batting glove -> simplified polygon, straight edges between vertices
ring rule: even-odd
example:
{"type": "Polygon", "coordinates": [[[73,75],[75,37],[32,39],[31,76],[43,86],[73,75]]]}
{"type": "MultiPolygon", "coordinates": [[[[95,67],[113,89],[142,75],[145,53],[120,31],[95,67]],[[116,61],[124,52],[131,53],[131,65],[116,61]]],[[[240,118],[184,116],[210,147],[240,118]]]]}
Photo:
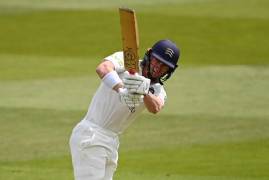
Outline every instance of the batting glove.
{"type": "Polygon", "coordinates": [[[140,94],[133,94],[129,92],[126,88],[122,89],[124,88],[119,88],[119,93],[120,101],[125,104],[130,108],[134,108],[140,105],[143,101],[144,96],[140,94]]]}
{"type": "Polygon", "coordinates": [[[151,80],[140,75],[136,73],[137,74],[132,75],[128,73],[125,73],[123,80],[124,86],[130,93],[139,94],[143,95],[148,94],[151,80]]]}

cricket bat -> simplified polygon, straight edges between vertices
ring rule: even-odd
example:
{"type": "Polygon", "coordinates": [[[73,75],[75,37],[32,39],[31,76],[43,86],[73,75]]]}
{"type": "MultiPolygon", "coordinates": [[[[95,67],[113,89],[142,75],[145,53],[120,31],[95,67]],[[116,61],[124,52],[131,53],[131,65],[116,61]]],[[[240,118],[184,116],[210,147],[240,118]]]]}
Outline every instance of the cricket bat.
{"type": "Polygon", "coordinates": [[[125,68],[130,74],[134,74],[139,71],[139,56],[138,52],[139,46],[139,42],[138,29],[135,11],[131,9],[125,8],[119,8],[120,20],[121,30],[122,40],[122,44],[124,56],[124,64],[125,68]]]}

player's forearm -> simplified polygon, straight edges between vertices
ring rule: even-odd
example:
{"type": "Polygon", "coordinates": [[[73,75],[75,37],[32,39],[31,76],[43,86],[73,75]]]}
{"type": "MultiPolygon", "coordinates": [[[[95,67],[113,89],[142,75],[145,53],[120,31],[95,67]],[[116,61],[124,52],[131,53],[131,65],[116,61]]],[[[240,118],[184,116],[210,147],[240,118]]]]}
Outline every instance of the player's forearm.
{"type": "Polygon", "coordinates": [[[150,93],[145,95],[144,96],[144,103],[148,111],[154,114],[158,113],[162,108],[163,107],[163,103],[161,99],[158,97],[150,93]]]}
{"type": "Polygon", "coordinates": [[[105,61],[103,62],[97,66],[96,71],[96,72],[98,75],[106,85],[117,92],[118,92],[120,87],[121,89],[123,86],[122,80],[120,79],[118,75],[114,69],[115,69],[113,63],[109,61],[105,61]]]}

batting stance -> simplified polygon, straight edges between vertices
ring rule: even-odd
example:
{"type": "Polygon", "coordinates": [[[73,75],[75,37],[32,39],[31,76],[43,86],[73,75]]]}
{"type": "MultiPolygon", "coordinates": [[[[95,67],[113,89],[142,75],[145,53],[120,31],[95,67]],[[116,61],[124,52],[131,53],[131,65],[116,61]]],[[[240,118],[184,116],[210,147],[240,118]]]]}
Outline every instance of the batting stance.
{"type": "Polygon", "coordinates": [[[179,50],[175,44],[169,40],[161,40],[154,44],[152,48],[148,49],[142,61],[140,61],[140,72],[134,75],[130,75],[124,68],[123,52],[117,52],[105,58],[103,62],[98,65],[96,71],[101,80],[101,84],[94,95],[86,115],[83,120],[76,125],[72,132],[70,143],[75,180],[112,180],[115,171],[117,166],[119,142],[119,136],[133,121],[136,116],[145,109],[154,114],[160,111],[164,106],[166,98],[166,93],[163,87],[163,82],[170,78],[170,77],[177,67],[177,63],[179,58],[179,50]]]}

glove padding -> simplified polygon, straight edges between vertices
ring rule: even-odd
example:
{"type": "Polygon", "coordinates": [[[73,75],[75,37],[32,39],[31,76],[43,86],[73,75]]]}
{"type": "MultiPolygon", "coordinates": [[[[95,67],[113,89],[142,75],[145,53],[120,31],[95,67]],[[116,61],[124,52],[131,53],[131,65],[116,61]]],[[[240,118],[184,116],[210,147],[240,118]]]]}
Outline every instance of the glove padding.
{"type": "Polygon", "coordinates": [[[123,79],[124,87],[127,88],[128,92],[136,94],[142,94],[140,95],[148,94],[151,80],[140,75],[136,73],[133,75],[132,75],[127,72],[125,74],[123,79]]]}
{"type": "Polygon", "coordinates": [[[129,92],[126,88],[122,89],[124,88],[119,88],[119,91],[120,101],[125,104],[130,108],[128,109],[133,108],[139,106],[143,101],[144,96],[140,94],[133,94],[129,92]]]}

